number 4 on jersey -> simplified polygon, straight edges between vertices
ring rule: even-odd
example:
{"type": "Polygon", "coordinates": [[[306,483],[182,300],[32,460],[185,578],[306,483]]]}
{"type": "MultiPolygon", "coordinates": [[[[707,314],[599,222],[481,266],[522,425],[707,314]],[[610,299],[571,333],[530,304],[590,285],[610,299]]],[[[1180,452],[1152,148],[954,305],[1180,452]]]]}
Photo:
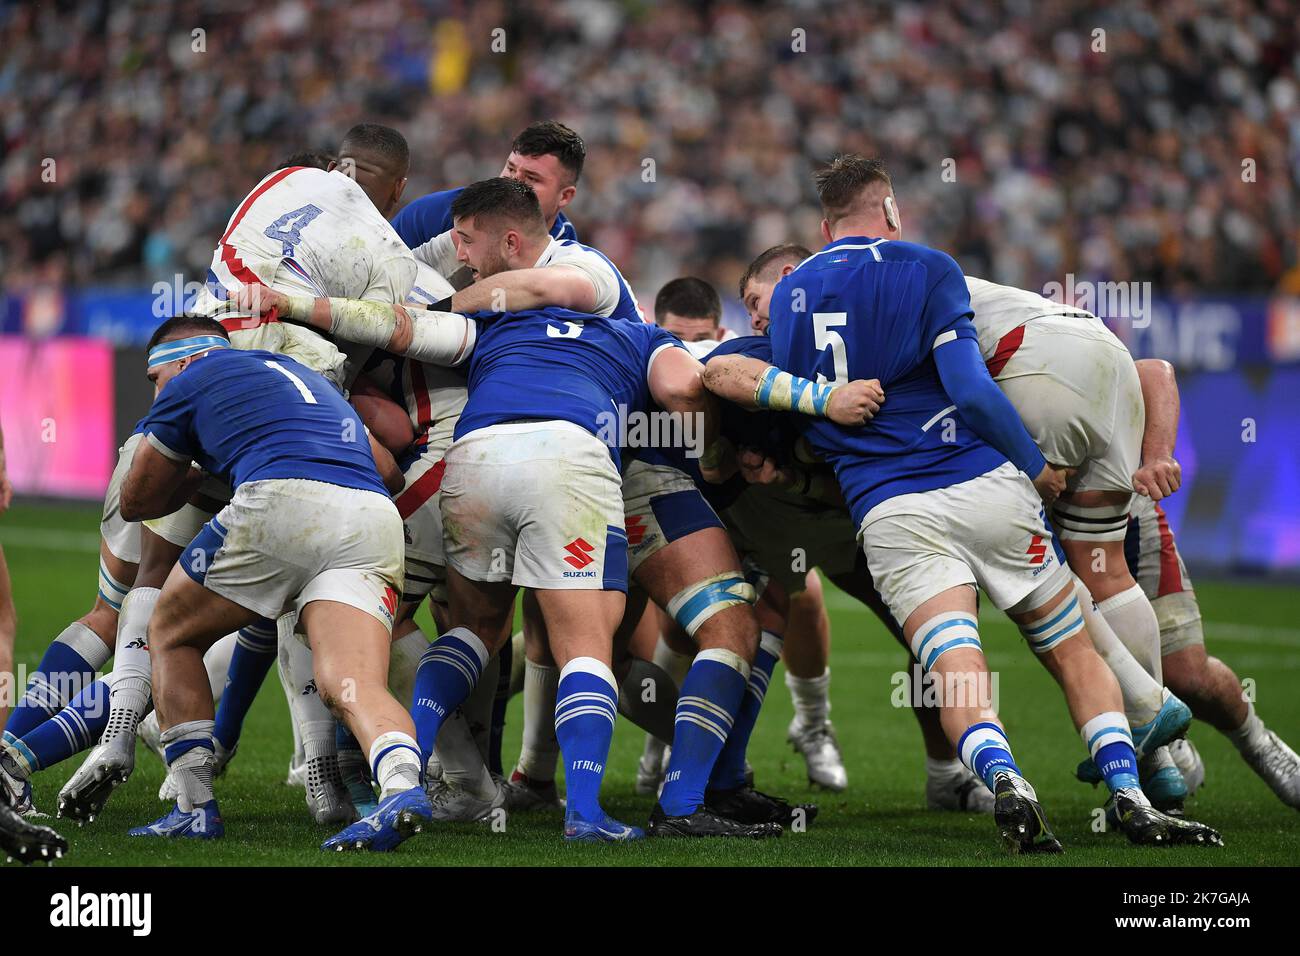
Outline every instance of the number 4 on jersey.
{"type": "Polygon", "coordinates": [[[295,248],[301,241],[301,231],[321,214],[322,210],[312,203],[294,210],[280,217],[264,230],[264,235],[272,239],[279,239],[283,244],[282,255],[292,256],[295,248]]]}

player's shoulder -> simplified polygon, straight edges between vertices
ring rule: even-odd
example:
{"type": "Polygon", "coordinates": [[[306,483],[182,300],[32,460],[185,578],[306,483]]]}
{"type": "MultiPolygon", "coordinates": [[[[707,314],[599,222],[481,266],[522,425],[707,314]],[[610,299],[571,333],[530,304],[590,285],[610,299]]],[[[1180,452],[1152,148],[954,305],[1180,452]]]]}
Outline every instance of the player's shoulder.
{"type": "Polygon", "coordinates": [[[881,257],[887,261],[904,262],[915,262],[924,266],[928,272],[935,274],[952,270],[960,274],[960,270],[955,260],[947,253],[941,250],[920,244],[901,240],[885,240],[876,247],[880,253],[881,257]]]}
{"type": "Polygon", "coordinates": [[[706,363],[715,358],[727,355],[741,355],[762,360],[768,363],[772,363],[772,349],[770,339],[765,335],[745,335],[727,339],[717,344],[702,361],[706,363]]]}

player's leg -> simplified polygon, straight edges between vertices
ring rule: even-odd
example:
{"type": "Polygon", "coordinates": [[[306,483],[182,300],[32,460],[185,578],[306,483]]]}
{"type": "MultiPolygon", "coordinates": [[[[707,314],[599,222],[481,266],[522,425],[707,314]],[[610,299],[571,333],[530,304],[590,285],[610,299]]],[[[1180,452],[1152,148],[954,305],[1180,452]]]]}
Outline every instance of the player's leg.
{"type": "Polygon", "coordinates": [[[346,725],[369,758],[372,774],[380,790],[377,807],[371,815],[326,841],[322,848],[388,850],[425,826],[429,819],[428,801],[422,785],[422,763],[410,714],[388,690],[388,654],[391,638],[387,623],[351,604],[329,600],[309,600],[299,615],[311,645],[320,700],[346,725]]]}
{"type": "MultiPolygon", "coordinates": [[[[124,600],[118,618],[117,642],[114,657],[115,679],[111,689],[107,721],[103,734],[76,772],[67,780],[59,795],[60,813],[79,818],[98,813],[114,789],[127,779],[134,770],[136,730],[151,702],[151,660],[146,631],[165,582],[208,514],[188,504],[179,513],[159,521],[140,525],[140,564],[134,585],[124,600]]],[[[201,574],[208,556],[199,548],[186,556],[196,572],[201,574]]]]}
{"type": "Polygon", "coordinates": [[[715,835],[765,837],[780,834],[780,824],[769,822],[737,822],[706,805],[706,791],[716,791],[720,801],[744,788],[744,754],[775,659],[769,654],[759,659],[763,671],[752,679],[751,664],[758,656],[759,629],[752,605],[755,591],[740,570],[740,560],[721,526],[705,527],[676,540],[644,559],[636,570],[636,582],[677,621],[699,648],[678,693],[672,750],[660,798],[651,817],[650,832],[656,835],[715,835]],[[753,679],[756,692],[748,693],[753,679]]]}
{"type": "Polygon", "coordinates": [[[543,808],[564,807],[564,801],[559,797],[555,782],[560,747],[555,728],[555,712],[560,672],[551,653],[544,621],[534,592],[528,590],[523,597],[523,653],[524,661],[522,738],[520,753],[506,790],[506,807],[511,813],[543,808]]]}
{"type": "Polygon", "coordinates": [[[825,606],[821,580],[816,571],[807,571],[803,587],[790,594],[783,652],[785,667],[785,683],[791,695],[795,713],[787,732],[787,741],[805,757],[810,783],[835,792],[845,790],[849,781],[830,717],[830,622],[825,606]]]}
{"type": "MultiPolygon", "coordinates": [[[[555,733],[564,762],[566,783],[565,840],[624,840],[642,837],[642,832],[610,818],[601,806],[599,798],[617,714],[618,685],[611,668],[613,635],[624,615],[626,592],[613,586],[605,589],[535,590],[535,595],[550,638],[550,651],[559,670],[554,721],[555,733]]],[[[607,578],[606,583],[614,585],[621,583],[607,578]]],[[[605,562],[613,563],[607,552],[605,562]]]]}
{"type": "MultiPolygon", "coordinates": [[[[964,765],[956,748],[944,730],[939,708],[926,704],[924,694],[916,694],[912,688],[916,662],[909,659],[907,699],[920,729],[926,756],[926,775],[925,798],[928,809],[992,813],[994,804],[993,793],[984,786],[982,780],[964,765]]],[[[885,628],[905,650],[911,653],[911,647],[903,632],[873,584],[869,571],[864,567],[851,572],[836,575],[831,579],[838,587],[870,609],[885,628]]]]}
{"type": "MultiPolygon", "coordinates": [[[[669,615],[653,602],[647,602],[646,611],[637,631],[652,649],[648,659],[671,680],[676,694],[685,678],[697,650],[693,642],[669,615]]],[[[647,732],[637,767],[635,790],[639,794],[659,794],[670,756],[671,734],[666,741],[647,732]]]]}
{"type": "Polygon", "coordinates": [[[17,628],[17,614],[12,592],[12,586],[3,550],[0,547],[0,731],[6,726],[12,705],[12,690],[15,685],[14,656],[14,647],[17,628]]]}
{"type": "MultiPolygon", "coordinates": [[[[22,737],[56,713],[91,682],[112,655],[121,604],[136,577],[137,563],[121,560],[110,549],[109,543],[101,539],[98,593],[91,611],[64,629],[48,647],[4,726],[4,742],[22,737]]],[[[139,537],[138,525],[130,525],[134,532],[133,555],[138,561],[139,537]]]]}
{"type": "Polygon", "coordinates": [[[178,786],[176,807],[153,823],[131,830],[129,835],[143,837],[191,837],[209,839],[224,836],[224,828],[213,790],[215,712],[202,654],[221,637],[254,622],[262,615],[204,587],[178,564],[165,582],[147,629],[153,663],[152,688],[162,730],[161,737],[169,768],[178,786]]]}
{"type": "MultiPolygon", "coordinates": [[[[994,816],[1004,842],[1016,852],[1059,852],[1061,848],[1050,829],[1035,792],[1016,764],[1007,734],[993,706],[990,677],[978,634],[976,592],[972,583],[948,587],[922,601],[906,617],[902,632],[927,681],[942,689],[939,719],[942,729],[967,769],[994,795],[994,816]]],[[[949,562],[933,561],[932,581],[946,582],[969,576],[969,572],[949,562]]],[[[896,568],[873,562],[873,571],[886,586],[905,587],[896,568]]],[[[878,537],[888,537],[892,531],[878,520],[871,529],[878,537]]],[[[912,585],[913,595],[924,593],[916,581],[912,585]]],[[[900,595],[899,608],[915,600],[915,596],[904,603],[900,595]]]]}
{"type": "Polygon", "coordinates": [[[118,613],[125,597],[135,581],[140,557],[140,524],[123,520],[120,511],[120,487],[131,465],[141,436],[133,435],[121,446],[105,497],[100,526],[100,559],[97,598],[91,612],[70,625],[49,645],[8,722],[4,724],[5,741],[23,736],[54,714],[91,682],[113,653],[118,626],[118,613]]]}

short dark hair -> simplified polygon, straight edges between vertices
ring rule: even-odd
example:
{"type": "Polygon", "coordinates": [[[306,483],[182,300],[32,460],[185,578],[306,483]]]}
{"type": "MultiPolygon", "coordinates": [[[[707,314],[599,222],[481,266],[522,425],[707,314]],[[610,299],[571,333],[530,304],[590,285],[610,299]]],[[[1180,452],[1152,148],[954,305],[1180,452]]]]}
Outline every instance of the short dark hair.
{"type": "Polygon", "coordinates": [[[571,174],[572,181],[575,185],[581,176],[586,154],[586,147],[581,137],[572,129],[556,120],[534,122],[517,135],[512,143],[512,151],[524,156],[535,157],[554,154],[561,166],[571,174]]]}
{"type": "Polygon", "coordinates": [[[181,314],[167,319],[154,331],[147,344],[146,351],[150,351],[162,341],[182,333],[196,335],[214,335],[229,339],[229,335],[219,321],[205,316],[181,314]]]}
{"type": "Polygon", "coordinates": [[[744,299],[746,286],[753,280],[760,279],[775,266],[783,266],[788,263],[800,263],[812,255],[811,250],[797,243],[783,243],[771,247],[759,254],[744,271],[739,281],[738,290],[740,298],[744,299]]]}
{"type": "Polygon", "coordinates": [[[331,162],[336,162],[337,158],[330,153],[323,151],[303,150],[289,154],[277,165],[273,171],[297,167],[309,167],[324,170],[328,169],[331,162]]]}
{"type": "Polygon", "coordinates": [[[369,123],[359,123],[348,130],[340,145],[340,154],[360,149],[375,154],[396,170],[406,170],[409,166],[410,155],[408,143],[403,135],[395,129],[384,125],[369,123]]]}
{"type": "Polygon", "coordinates": [[[883,183],[887,189],[892,190],[892,182],[884,163],[878,159],[869,159],[859,154],[850,153],[836,156],[830,164],[814,173],[814,180],[826,219],[832,223],[844,217],[852,208],[863,191],[875,183],[883,183]]]}
{"type": "Polygon", "coordinates": [[[496,217],[527,231],[546,233],[546,224],[536,194],[528,184],[509,178],[497,177],[474,183],[462,189],[452,202],[450,211],[453,221],[465,218],[496,217]]]}
{"type": "Polygon", "coordinates": [[[655,298],[654,311],[656,322],[661,325],[669,312],[688,318],[705,318],[715,321],[720,320],[722,308],[720,296],[710,283],[698,278],[687,276],[671,280],[661,288],[655,298]]]}

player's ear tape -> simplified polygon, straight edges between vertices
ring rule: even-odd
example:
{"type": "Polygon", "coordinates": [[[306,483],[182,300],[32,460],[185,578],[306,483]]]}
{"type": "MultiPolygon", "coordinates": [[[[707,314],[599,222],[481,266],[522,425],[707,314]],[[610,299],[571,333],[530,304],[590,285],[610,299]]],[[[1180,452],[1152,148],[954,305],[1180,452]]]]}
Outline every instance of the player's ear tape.
{"type": "Polygon", "coordinates": [[[894,197],[886,195],[883,201],[885,218],[888,225],[891,229],[897,230],[899,227],[899,222],[893,198],[894,197]]]}
{"type": "Polygon", "coordinates": [[[755,587],[738,574],[733,572],[726,572],[702,580],[685,588],[669,600],[666,609],[688,635],[693,636],[704,622],[716,614],[730,607],[755,603],[757,598],[755,587]]]}

